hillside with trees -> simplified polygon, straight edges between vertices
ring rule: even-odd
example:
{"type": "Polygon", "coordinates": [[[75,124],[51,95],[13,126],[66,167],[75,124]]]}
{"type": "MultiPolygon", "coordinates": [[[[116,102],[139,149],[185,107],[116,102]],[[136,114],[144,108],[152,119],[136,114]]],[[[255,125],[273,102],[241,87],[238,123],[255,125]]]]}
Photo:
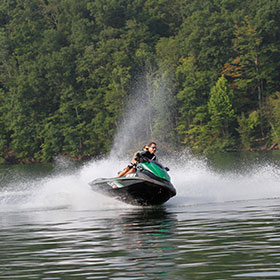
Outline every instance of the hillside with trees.
{"type": "Polygon", "coordinates": [[[200,153],[279,148],[280,141],[280,0],[254,0],[250,1],[232,0],[172,0],[2,0],[0,4],[0,163],[50,161],[57,155],[64,155],[75,160],[105,154],[110,150],[114,135],[122,119],[126,101],[139,76],[143,76],[146,83],[153,83],[155,90],[149,94],[156,94],[157,84],[164,79],[171,103],[169,115],[169,131],[163,135],[157,132],[163,127],[156,115],[151,117],[151,135],[162,143],[166,142],[175,149],[189,148],[195,152],[200,153]]]}

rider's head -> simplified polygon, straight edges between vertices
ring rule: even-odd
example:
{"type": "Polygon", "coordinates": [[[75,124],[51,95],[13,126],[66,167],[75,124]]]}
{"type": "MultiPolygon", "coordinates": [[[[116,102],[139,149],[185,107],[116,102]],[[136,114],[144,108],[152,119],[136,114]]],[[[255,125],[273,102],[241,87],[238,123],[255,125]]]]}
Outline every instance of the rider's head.
{"type": "Polygon", "coordinates": [[[151,142],[148,146],[148,151],[152,154],[154,154],[156,152],[157,148],[157,144],[155,142],[151,142]]]}

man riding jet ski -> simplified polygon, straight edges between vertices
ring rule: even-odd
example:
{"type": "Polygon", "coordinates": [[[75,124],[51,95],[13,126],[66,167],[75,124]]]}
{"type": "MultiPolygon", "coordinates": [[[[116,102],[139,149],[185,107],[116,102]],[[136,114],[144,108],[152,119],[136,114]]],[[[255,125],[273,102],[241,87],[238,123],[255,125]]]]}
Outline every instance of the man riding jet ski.
{"type": "Polygon", "coordinates": [[[138,163],[132,168],[136,171],[128,171],[125,176],[114,178],[109,178],[107,179],[103,178],[97,179],[89,183],[94,191],[110,196],[127,203],[135,205],[158,205],[164,203],[172,197],[176,195],[176,191],[170,180],[170,178],[167,172],[169,168],[164,168],[161,164],[157,162],[154,154],[156,150],[156,145],[153,141],[149,146],[147,151],[143,151],[136,153],[135,160],[138,163]]]}
{"type": "Polygon", "coordinates": [[[135,153],[133,158],[131,162],[124,170],[119,173],[117,177],[121,177],[132,173],[136,171],[137,164],[144,161],[143,159],[153,160],[157,160],[156,159],[155,153],[157,149],[157,146],[155,142],[151,142],[149,145],[145,145],[142,149],[142,151],[138,152],[135,153]]]}

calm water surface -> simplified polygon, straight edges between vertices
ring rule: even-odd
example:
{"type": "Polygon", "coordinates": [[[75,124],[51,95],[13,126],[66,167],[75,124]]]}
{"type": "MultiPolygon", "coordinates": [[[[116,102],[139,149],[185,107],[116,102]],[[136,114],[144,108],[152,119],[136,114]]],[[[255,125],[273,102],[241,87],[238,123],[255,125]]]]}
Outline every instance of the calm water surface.
{"type": "Polygon", "coordinates": [[[111,165],[116,169],[126,164],[107,160],[93,162],[78,168],[66,162],[60,162],[55,165],[19,166],[1,167],[0,172],[1,179],[0,198],[0,279],[238,279],[280,279],[280,180],[279,156],[241,161],[235,154],[231,161],[228,156],[214,159],[210,165],[204,161],[191,158],[178,164],[170,162],[172,180],[178,191],[178,195],[161,207],[132,207],[94,193],[90,189],[87,183],[94,178],[103,176],[111,165]]]}

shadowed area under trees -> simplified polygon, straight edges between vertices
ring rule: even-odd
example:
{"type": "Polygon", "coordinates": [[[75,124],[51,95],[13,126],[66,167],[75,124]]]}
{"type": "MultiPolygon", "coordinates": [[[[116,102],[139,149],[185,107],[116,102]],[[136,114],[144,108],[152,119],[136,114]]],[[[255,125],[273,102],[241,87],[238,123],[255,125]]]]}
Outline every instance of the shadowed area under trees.
{"type": "Polygon", "coordinates": [[[278,148],[280,143],[280,0],[255,0],[251,1],[231,0],[212,1],[208,0],[181,1],[149,0],[2,0],[0,4],[0,163],[48,161],[61,154],[73,159],[82,159],[109,153],[115,133],[121,124],[127,99],[137,82],[152,83],[153,90],[145,92],[146,99],[157,100],[158,91],[164,91],[163,98],[169,101],[163,105],[159,101],[150,104],[153,108],[148,129],[151,137],[170,149],[182,149],[189,148],[198,153],[241,150],[268,149],[278,148]]]}

